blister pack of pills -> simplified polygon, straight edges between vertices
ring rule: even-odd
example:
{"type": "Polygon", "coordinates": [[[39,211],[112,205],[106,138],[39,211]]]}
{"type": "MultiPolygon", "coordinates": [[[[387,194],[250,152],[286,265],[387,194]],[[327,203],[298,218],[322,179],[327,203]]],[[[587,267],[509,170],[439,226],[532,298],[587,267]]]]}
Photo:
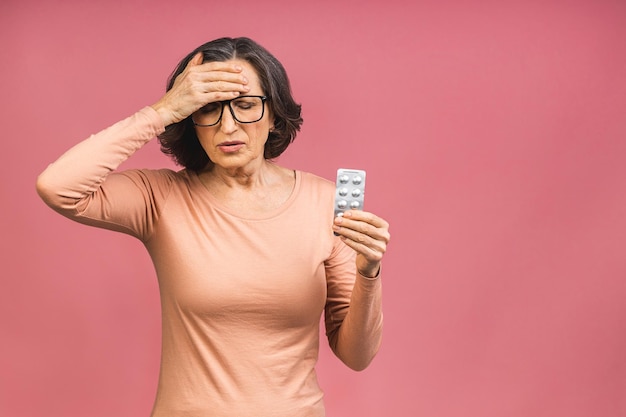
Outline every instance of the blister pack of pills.
{"type": "Polygon", "coordinates": [[[342,216],[346,210],[362,210],[364,201],[366,173],[364,170],[339,168],[337,173],[334,214],[335,216],[342,216]]]}

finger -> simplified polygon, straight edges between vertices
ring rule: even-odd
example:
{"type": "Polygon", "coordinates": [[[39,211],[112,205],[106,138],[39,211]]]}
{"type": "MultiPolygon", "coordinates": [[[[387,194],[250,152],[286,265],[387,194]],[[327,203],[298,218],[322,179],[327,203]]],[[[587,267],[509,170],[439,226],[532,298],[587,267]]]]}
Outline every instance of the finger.
{"type": "Polygon", "coordinates": [[[362,216],[353,216],[355,215],[336,217],[334,221],[333,230],[339,233],[341,230],[352,231],[356,233],[368,236],[374,239],[388,243],[390,239],[390,235],[388,229],[388,223],[382,219],[370,213],[366,213],[362,216]],[[361,220],[355,219],[355,217],[361,217],[361,220]]]}
{"type": "Polygon", "coordinates": [[[231,82],[222,80],[210,81],[212,82],[205,83],[205,92],[236,92],[241,93],[249,91],[250,89],[247,85],[237,82],[231,82]]]}
{"type": "Polygon", "coordinates": [[[383,219],[369,212],[361,210],[349,210],[344,213],[343,217],[359,221],[363,221],[373,225],[376,227],[388,228],[388,223],[383,219]]]}
{"type": "MultiPolygon", "coordinates": [[[[223,81],[227,83],[233,83],[243,85],[248,85],[248,78],[243,73],[243,68],[237,64],[221,62],[208,62],[200,65],[188,67],[185,70],[191,78],[197,82],[205,83],[223,81]]],[[[220,91],[228,88],[221,87],[220,91]]]]}
{"type": "Polygon", "coordinates": [[[200,69],[204,71],[213,71],[231,73],[240,73],[243,71],[243,67],[239,64],[227,61],[208,61],[210,62],[201,63],[200,69]]]}
{"type": "Polygon", "coordinates": [[[194,55],[180,75],[182,79],[184,75],[193,77],[193,79],[199,82],[207,82],[223,80],[243,84],[247,84],[248,81],[242,73],[243,67],[237,63],[214,61],[203,63],[203,54],[199,52],[194,55]]]}
{"type": "Polygon", "coordinates": [[[202,52],[199,52],[195,54],[189,62],[186,67],[189,67],[201,65],[203,61],[203,56],[202,52]]]}
{"type": "Polygon", "coordinates": [[[210,93],[219,93],[216,95],[211,95],[200,100],[201,101],[207,102],[232,98],[233,94],[229,93],[237,93],[233,95],[249,92],[250,88],[248,85],[248,79],[240,73],[232,73],[216,71],[207,71],[202,69],[201,66],[196,66],[187,68],[185,73],[182,73],[176,81],[174,85],[179,84],[188,92],[194,91],[203,95],[210,93]],[[221,93],[228,93],[226,97],[221,93]]]}
{"type": "MultiPolygon", "coordinates": [[[[228,71],[223,67],[210,68],[214,65],[210,65],[204,64],[189,68],[188,75],[190,79],[197,83],[206,85],[205,86],[204,90],[227,91],[235,90],[240,91],[245,91],[249,90],[248,84],[249,80],[243,73],[235,71],[228,71]]],[[[227,68],[233,69],[231,66],[227,68]]]]}
{"type": "Polygon", "coordinates": [[[334,226],[335,230],[344,229],[348,231],[352,231],[356,233],[366,235],[372,237],[378,235],[377,228],[365,222],[361,221],[357,221],[339,217],[334,220],[334,226]]]}
{"type": "MultiPolygon", "coordinates": [[[[375,236],[370,235],[353,229],[343,227],[336,231],[341,237],[345,239],[346,243],[352,242],[354,246],[365,248],[372,251],[383,253],[386,251],[388,240],[384,237],[380,237],[373,233],[375,236]]],[[[361,252],[366,253],[367,251],[364,249],[358,251],[361,252]]]]}
{"type": "Polygon", "coordinates": [[[386,245],[382,244],[380,245],[370,246],[370,245],[357,240],[354,240],[348,237],[342,236],[341,238],[343,242],[357,252],[357,254],[362,256],[369,263],[373,263],[381,261],[386,251],[386,245]]]}

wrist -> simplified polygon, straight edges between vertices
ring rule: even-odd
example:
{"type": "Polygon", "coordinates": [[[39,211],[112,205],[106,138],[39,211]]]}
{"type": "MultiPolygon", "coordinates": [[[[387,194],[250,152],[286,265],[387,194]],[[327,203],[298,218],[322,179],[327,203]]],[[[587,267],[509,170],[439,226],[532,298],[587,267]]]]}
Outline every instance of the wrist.
{"type": "Polygon", "coordinates": [[[375,279],[379,277],[380,273],[380,266],[378,266],[374,269],[364,271],[357,269],[357,273],[361,276],[368,279],[375,279]]]}
{"type": "Polygon", "coordinates": [[[174,122],[170,111],[169,111],[163,106],[161,102],[157,102],[151,106],[159,116],[160,117],[164,127],[166,127],[174,122]]]}

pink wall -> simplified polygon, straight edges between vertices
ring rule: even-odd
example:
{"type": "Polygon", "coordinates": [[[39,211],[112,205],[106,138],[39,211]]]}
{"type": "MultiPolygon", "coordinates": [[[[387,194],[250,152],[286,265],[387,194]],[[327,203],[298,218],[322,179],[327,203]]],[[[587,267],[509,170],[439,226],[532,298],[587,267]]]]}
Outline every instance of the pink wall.
{"type": "MultiPolygon", "coordinates": [[[[157,100],[175,63],[197,44],[221,36],[250,35],[273,51],[289,70],[296,97],[305,105],[303,133],[280,161],[285,165],[311,171],[332,179],[337,166],[368,169],[368,208],[391,221],[393,238],[384,266],[386,325],[384,347],[371,367],[361,374],[347,370],[323,348],[319,368],[329,416],[532,417],[626,416],[626,3],[622,1],[337,1],[139,1],[112,2],[5,0],[0,4],[2,159],[0,166],[1,223],[0,358],[0,415],[10,417],[147,416],[152,405],[159,360],[159,296],[150,261],[139,243],[128,237],[75,224],[53,213],[38,200],[34,187],[36,175],[65,149],[92,133],[157,100]]],[[[124,167],[172,166],[153,142],[124,167]]]]}

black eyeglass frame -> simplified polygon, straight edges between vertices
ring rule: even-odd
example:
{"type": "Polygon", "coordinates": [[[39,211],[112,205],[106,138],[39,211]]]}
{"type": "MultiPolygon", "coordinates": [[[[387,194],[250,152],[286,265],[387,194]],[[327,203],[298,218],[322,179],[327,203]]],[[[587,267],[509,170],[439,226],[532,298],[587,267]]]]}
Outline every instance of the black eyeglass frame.
{"type": "Polygon", "coordinates": [[[244,95],[232,99],[215,102],[221,104],[221,108],[219,117],[215,123],[211,124],[200,124],[195,121],[192,113],[191,119],[192,123],[196,126],[201,127],[211,127],[216,125],[220,123],[222,118],[225,106],[227,103],[230,112],[234,120],[238,123],[247,124],[251,123],[255,123],[259,121],[264,117],[265,109],[265,103],[268,99],[268,96],[254,95],[244,95]],[[233,108],[231,106],[231,102],[235,100],[241,99],[242,98],[260,98],[262,102],[262,109],[260,117],[257,120],[244,122],[239,120],[235,115],[233,108]]]}

